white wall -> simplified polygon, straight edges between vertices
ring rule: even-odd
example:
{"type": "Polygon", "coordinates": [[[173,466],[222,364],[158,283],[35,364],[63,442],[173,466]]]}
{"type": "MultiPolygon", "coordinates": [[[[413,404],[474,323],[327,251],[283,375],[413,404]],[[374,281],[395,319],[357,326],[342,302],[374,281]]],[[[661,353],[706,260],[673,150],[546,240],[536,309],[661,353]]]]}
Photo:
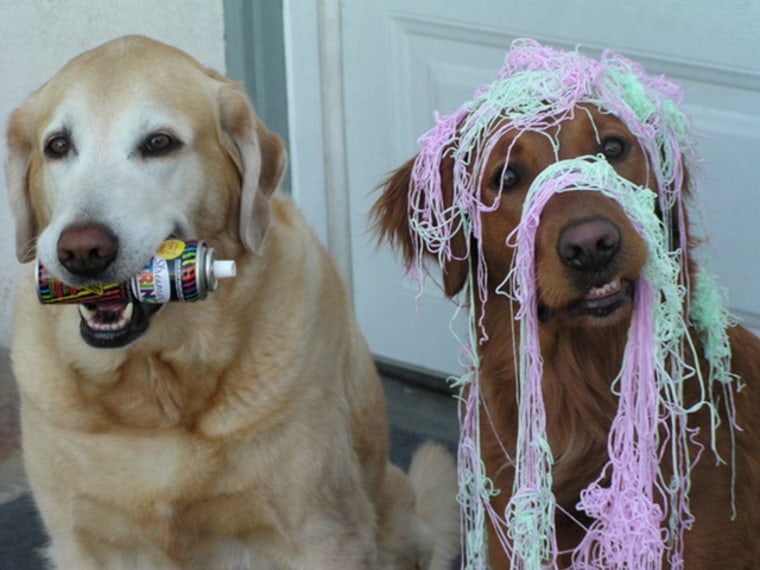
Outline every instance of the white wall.
{"type": "MultiPolygon", "coordinates": [[[[0,0],[0,129],[3,139],[0,149],[0,162],[4,165],[7,154],[4,138],[9,113],[23,101],[28,94],[44,82],[71,58],[81,52],[124,34],[137,33],[147,35],[185,50],[205,64],[221,71],[225,70],[224,16],[222,0],[131,0],[127,2],[105,2],[97,0],[0,0]]],[[[0,347],[9,346],[11,341],[15,276],[20,266],[15,257],[14,231],[9,209],[4,175],[0,182],[0,297],[0,347]]]]}

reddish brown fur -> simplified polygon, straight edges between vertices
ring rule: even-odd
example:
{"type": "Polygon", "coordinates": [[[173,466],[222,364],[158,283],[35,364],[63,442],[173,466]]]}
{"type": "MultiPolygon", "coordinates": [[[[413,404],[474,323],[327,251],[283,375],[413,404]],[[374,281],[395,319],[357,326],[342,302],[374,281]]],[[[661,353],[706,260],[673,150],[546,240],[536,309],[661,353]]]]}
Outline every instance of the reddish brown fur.
{"type": "MultiPolygon", "coordinates": [[[[556,245],[562,230],[580,220],[603,216],[620,228],[622,246],[609,276],[635,281],[646,261],[647,249],[616,202],[592,192],[569,192],[553,197],[542,214],[536,248],[539,300],[548,317],[540,323],[541,352],[544,358],[544,391],[548,435],[554,456],[553,487],[559,506],[585,521],[575,510],[580,491],[597,478],[607,459],[607,435],[618,404],[609,387],[620,369],[631,313],[630,303],[605,318],[574,315],[567,308],[586,294],[591,286],[560,261],[556,245]]],[[[699,441],[707,448],[692,474],[691,509],[697,520],[685,537],[685,569],[729,568],[760,568],[760,454],[756,451],[760,430],[760,393],[754,385],[760,378],[760,340],[741,326],[730,328],[734,371],[746,386],[735,398],[740,431],[736,432],[736,520],[731,520],[731,466],[718,465],[709,448],[710,423],[706,413],[692,415],[689,425],[700,428],[699,441]]],[[[489,301],[474,308],[478,316],[484,313],[484,324],[489,340],[480,346],[482,405],[488,408],[481,425],[483,458],[488,473],[502,493],[492,499],[496,510],[503,513],[513,484],[513,469],[502,448],[514,456],[517,429],[517,407],[515,399],[514,323],[509,320],[516,310],[507,297],[495,294],[494,289],[504,279],[511,263],[512,251],[504,245],[506,237],[519,222],[523,199],[534,177],[556,159],[545,136],[529,132],[522,135],[512,151],[510,163],[521,174],[519,184],[504,193],[497,211],[483,215],[483,252],[488,270],[489,301]]],[[[598,140],[586,112],[564,123],[558,136],[560,160],[601,152],[600,142],[612,135],[629,143],[629,154],[611,162],[620,175],[638,184],[653,186],[653,177],[647,177],[647,160],[636,139],[616,117],[591,110],[599,135],[598,140]]],[[[372,213],[378,232],[400,250],[408,263],[415,255],[410,235],[407,204],[412,160],[388,178],[372,213]]],[[[514,135],[507,133],[491,155],[480,194],[487,200],[496,196],[489,181],[503,169],[503,161],[514,135]]],[[[559,549],[566,552],[577,546],[585,530],[562,513],[555,519],[559,549]]],[[[463,285],[468,262],[457,262],[443,268],[445,292],[453,297],[463,285]]],[[[724,417],[718,433],[718,448],[725,458],[730,458],[731,446],[728,419],[724,417]]],[[[494,569],[509,568],[508,559],[491,533],[491,564],[494,569]]],[[[443,164],[444,196],[451,197],[451,164],[443,164]]],[[[686,401],[697,400],[697,387],[693,381],[686,385],[686,401]]],[[[460,235],[453,238],[462,252],[466,237],[460,235]]],[[[571,564],[567,553],[560,560],[561,568],[571,564]]]]}

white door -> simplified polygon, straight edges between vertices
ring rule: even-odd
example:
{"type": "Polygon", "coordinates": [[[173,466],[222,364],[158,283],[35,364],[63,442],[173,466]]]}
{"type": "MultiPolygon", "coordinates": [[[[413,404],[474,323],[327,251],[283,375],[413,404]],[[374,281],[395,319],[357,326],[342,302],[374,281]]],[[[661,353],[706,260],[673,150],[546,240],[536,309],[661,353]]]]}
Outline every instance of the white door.
{"type": "Polygon", "coordinates": [[[601,2],[597,0],[471,0],[464,2],[433,0],[327,0],[329,16],[339,20],[343,92],[337,97],[323,80],[321,94],[342,104],[345,132],[343,157],[328,156],[346,175],[347,208],[351,258],[344,254],[346,244],[338,244],[337,253],[349,265],[356,310],[363,330],[376,356],[447,373],[459,373],[459,343],[449,331],[453,305],[432,285],[418,300],[416,287],[405,279],[401,261],[385,247],[377,249],[375,238],[368,231],[368,212],[376,196],[372,191],[387,174],[416,153],[416,139],[433,125],[432,111],[450,112],[471,98],[475,88],[492,80],[513,38],[529,36],[565,49],[580,46],[591,56],[609,47],[643,63],[651,74],[663,73],[686,89],[686,104],[697,129],[706,136],[700,141],[707,176],[701,184],[702,203],[714,247],[714,270],[728,291],[733,312],[758,331],[760,325],[760,145],[760,3],[729,1],[718,11],[713,0],[639,0],[635,2],[601,2]]]}

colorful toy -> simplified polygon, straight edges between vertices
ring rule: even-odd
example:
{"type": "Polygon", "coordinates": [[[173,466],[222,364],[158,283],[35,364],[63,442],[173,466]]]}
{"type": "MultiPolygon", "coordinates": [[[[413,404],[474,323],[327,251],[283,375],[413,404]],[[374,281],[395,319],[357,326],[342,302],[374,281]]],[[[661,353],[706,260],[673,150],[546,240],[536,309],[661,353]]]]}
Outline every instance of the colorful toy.
{"type": "Polygon", "coordinates": [[[112,300],[135,300],[142,303],[166,303],[170,301],[190,302],[205,299],[209,291],[216,290],[219,279],[234,277],[236,273],[235,261],[215,260],[215,250],[207,246],[204,241],[192,240],[181,240],[172,238],[164,242],[156,253],[139,273],[127,282],[115,284],[96,284],[83,288],[74,288],[53,277],[38,260],[36,269],[38,297],[42,304],[78,304],[102,302],[112,300]]]}

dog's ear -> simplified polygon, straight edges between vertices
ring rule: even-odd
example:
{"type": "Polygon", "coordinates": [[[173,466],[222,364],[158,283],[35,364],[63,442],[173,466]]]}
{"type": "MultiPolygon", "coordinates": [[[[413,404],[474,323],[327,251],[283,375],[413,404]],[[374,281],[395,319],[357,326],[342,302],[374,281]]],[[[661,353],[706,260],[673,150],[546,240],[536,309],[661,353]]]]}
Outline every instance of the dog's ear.
{"type": "Polygon", "coordinates": [[[32,121],[30,114],[24,106],[13,112],[10,117],[7,132],[8,155],[6,167],[6,177],[11,210],[15,225],[15,243],[17,259],[23,263],[33,260],[36,254],[35,244],[39,229],[32,205],[29,173],[34,149],[34,141],[32,121]]]}
{"type": "Polygon", "coordinates": [[[285,169],[287,158],[283,142],[277,135],[266,128],[255,113],[241,86],[232,82],[225,82],[219,93],[220,120],[227,151],[240,172],[242,182],[241,187],[239,226],[240,239],[246,248],[253,253],[260,254],[271,221],[270,198],[280,183],[285,169]]]}
{"type": "Polygon", "coordinates": [[[414,242],[410,230],[410,220],[409,195],[411,175],[415,159],[413,158],[389,175],[378,188],[381,192],[380,196],[374,204],[370,212],[370,218],[373,229],[381,241],[386,240],[394,248],[400,251],[406,265],[411,264],[415,256],[414,242]]]}
{"type": "MultiPolygon", "coordinates": [[[[392,246],[400,251],[407,265],[413,263],[416,254],[414,241],[411,233],[410,220],[411,210],[409,206],[410,182],[415,159],[411,159],[391,174],[379,187],[381,194],[371,210],[371,219],[375,231],[381,239],[386,239],[392,246]]],[[[460,228],[450,239],[452,258],[444,262],[443,271],[444,293],[451,298],[460,291],[466,282],[469,266],[466,237],[460,228]]],[[[453,159],[446,157],[441,161],[441,186],[446,207],[451,206],[453,194],[453,159]]],[[[424,208],[424,202],[416,205],[417,210],[424,208]]],[[[424,201],[424,196],[420,194],[420,201],[424,201]]]]}

